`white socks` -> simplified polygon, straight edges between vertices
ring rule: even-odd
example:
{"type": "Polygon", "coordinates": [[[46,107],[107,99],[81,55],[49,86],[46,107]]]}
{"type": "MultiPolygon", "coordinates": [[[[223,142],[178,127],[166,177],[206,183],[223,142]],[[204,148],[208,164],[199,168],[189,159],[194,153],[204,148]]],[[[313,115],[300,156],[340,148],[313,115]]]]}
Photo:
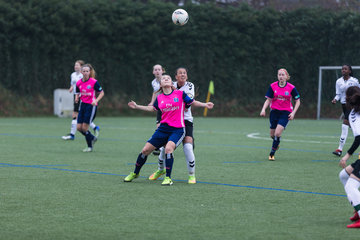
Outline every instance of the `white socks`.
{"type": "Polygon", "coordinates": [[[77,119],[73,119],[71,123],[71,128],[70,132],[72,135],[76,135],[75,134],[77,130],[77,119]]]}
{"type": "Polygon", "coordinates": [[[187,164],[188,171],[190,176],[194,176],[195,174],[195,158],[193,150],[193,145],[190,143],[186,143],[183,145],[183,149],[185,156],[185,157],[187,164]]]}
{"type": "Polygon", "coordinates": [[[347,138],[348,132],[348,130],[349,126],[345,124],[342,124],[342,130],[339,142],[339,146],[338,149],[341,150],[342,150],[345,144],[347,138]]]}
{"type": "Polygon", "coordinates": [[[345,169],[344,169],[340,171],[339,176],[340,180],[344,187],[345,187],[346,184],[349,178],[349,174],[347,173],[345,169]]]}
{"type": "Polygon", "coordinates": [[[91,129],[94,129],[96,126],[92,121],[90,124],[91,129]]]}
{"type": "Polygon", "coordinates": [[[160,148],[160,153],[158,159],[158,170],[164,170],[165,166],[165,148],[163,147],[160,148]]]}
{"type": "Polygon", "coordinates": [[[345,186],[345,189],[348,199],[352,205],[354,207],[359,205],[360,203],[360,191],[359,193],[360,182],[353,178],[349,178],[345,186]]]}

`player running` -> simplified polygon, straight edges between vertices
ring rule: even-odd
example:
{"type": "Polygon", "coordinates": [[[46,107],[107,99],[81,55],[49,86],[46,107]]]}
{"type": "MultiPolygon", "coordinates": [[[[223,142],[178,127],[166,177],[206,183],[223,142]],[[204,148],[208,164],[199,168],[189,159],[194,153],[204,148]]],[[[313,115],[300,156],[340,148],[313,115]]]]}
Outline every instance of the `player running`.
{"type": "Polygon", "coordinates": [[[288,83],[290,76],[285,68],[283,68],[278,70],[278,75],[277,73],[278,80],[270,85],[265,97],[267,98],[265,102],[261,111],[260,116],[265,117],[265,112],[269,104],[271,109],[269,118],[270,122],[270,136],[273,140],[272,148],[269,155],[269,160],[274,162],[275,158],[274,155],[279,146],[280,140],[282,133],[285,129],[289,121],[294,119],[296,113],[300,105],[300,96],[294,85],[288,83]],[[293,108],[291,101],[293,98],[295,101],[295,107],[293,108]]]}

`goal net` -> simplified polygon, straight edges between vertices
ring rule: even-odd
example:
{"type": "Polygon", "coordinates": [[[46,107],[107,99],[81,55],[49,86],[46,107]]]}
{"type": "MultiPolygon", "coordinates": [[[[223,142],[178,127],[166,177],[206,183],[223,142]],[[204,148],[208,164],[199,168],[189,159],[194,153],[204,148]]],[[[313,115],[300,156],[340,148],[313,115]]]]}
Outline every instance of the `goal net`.
{"type": "MultiPolygon", "coordinates": [[[[338,103],[335,104],[339,106],[335,106],[331,102],[335,95],[335,88],[336,80],[342,76],[341,71],[342,66],[319,66],[318,94],[317,111],[317,120],[320,120],[322,118],[338,118],[342,115],[342,110],[338,103]]],[[[354,77],[360,80],[360,66],[352,66],[353,72],[354,77]]]]}

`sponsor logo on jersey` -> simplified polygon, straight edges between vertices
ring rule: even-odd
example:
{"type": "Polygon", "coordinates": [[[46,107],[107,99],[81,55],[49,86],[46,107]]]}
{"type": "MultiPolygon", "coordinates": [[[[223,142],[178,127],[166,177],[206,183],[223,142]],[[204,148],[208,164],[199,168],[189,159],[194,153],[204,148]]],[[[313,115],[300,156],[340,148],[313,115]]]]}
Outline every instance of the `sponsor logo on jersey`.
{"type": "Polygon", "coordinates": [[[287,91],[285,91],[285,96],[288,96],[289,94],[289,92],[287,91]]]}
{"type": "Polygon", "coordinates": [[[179,102],[179,99],[175,97],[173,100],[175,101],[173,102],[179,102]]]}

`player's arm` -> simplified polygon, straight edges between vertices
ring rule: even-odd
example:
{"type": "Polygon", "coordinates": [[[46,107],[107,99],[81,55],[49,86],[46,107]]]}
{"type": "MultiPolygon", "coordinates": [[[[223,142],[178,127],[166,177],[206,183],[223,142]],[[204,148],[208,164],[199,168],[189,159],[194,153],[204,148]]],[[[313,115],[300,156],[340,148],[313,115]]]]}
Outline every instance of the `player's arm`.
{"type": "Polygon", "coordinates": [[[266,115],[266,110],[269,106],[270,105],[272,100],[271,98],[267,98],[264,103],[262,109],[260,113],[260,117],[261,116],[265,117],[266,115]]]}
{"type": "Polygon", "coordinates": [[[296,89],[297,88],[294,88],[291,93],[292,96],[295,101],[295,106],[293,110],[289,115],[288,118],[289,120],[293,120],[298,109],[299,109],[300,105],[300,95],[296,89]]]}
{"type": "Polygon", "coordinates": [[[157,96],[157,92],[153,92],[151,101],[148,105],[148,106],[152,106],[153,105],[155,100],[157,96]]]}
{"type": "Polygon", "coordinates": [[[203,107],[208,109],[212,109],[214,105],[212,102],[206,102],[206,103],[194,100],[191,104],[191,106],[198,107],[203,107]]]}
{"type": "Polygon", "coordinates": [[[266,115],[266,110],[270,105],[272,101],[272,99],[274,96],[274,92],[271,86],[270,85],[267,91],[265,96],[266,98],[266,99],[263,105],[262,109],[260,113],[260,117],[261,116],[265,117],[266,115]]]}
{"type": "Polygon", "coordinates": [[[360,144],[360,136],[358,136],[360,135],[356,136],[351,147],[350,148],[347,152],[345,156],[340,160],[339,165],[344,168],[346,167],[346,162],[356,150],[359,146],[360,144]]]}
{"type": "Polygon", "coordinates": [[[147,106],[135,104],[137,103],[133,101],[130,101],[128,104],[129,107],[133,109],[137,109],[139,110],[151,112],[155,111],[155,108],[152,106],[147,105],[149,106],[147,106]]]}
{"type": "Polygon", "coordinates": [[[338,101],[340,100],[341,90],[339,82],[337,80],[336,84],[336,88],[335,86],[336,90],[336,94],[333,100],[332,101],[333,105],[334,104],[338,101]]]}
{"type": "Polygon", "coordinates": [[[96,106],[99,101],[104,97],[104,92],[102,88],[98,82],[96,82],[94,86],[95,91],[99,92],[99,94],[97,98],[93,100],[92,105],[96,106]]]}

